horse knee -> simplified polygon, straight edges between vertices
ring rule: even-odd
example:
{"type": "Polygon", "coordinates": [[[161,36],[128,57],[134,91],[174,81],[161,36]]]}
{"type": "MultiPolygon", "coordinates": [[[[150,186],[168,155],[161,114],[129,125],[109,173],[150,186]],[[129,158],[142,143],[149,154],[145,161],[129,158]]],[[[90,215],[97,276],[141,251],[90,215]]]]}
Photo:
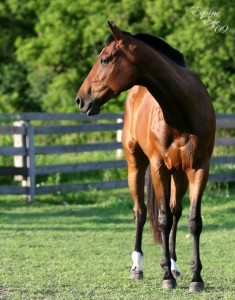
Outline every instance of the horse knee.
{"type": "Polygon", "coordinates": [[[134,214],[135,221],[136,223],[140,223],[143,227],[145,225],[146,221],[147,213],[147,209],[145,204],[140,207],[138,206],[134,206],[133,210],[134,214]]]}
{"type": "Polygon", "coordinates": [[[195,215],[197,216],[190,214],[189,213],[188,220],[188,227],[190,231],[191,234],[194,235],[200,235],[202,230],[202,219],[200,215],[195,215]]]}
{"type": "Polygon", "coordinates": [[[168,213],[165,211],[161,211],[159,212],[158,221],[158,225],[160,229],[161,232],[164,232],[169,233],[172,226],[173,221],[173,217],[171,213],[170,212],[168,213]]]}
{"type": "Polygon", "coordinates": [[[173,207],[175,208],[171,208],[171,212],[176,219],[179,220],[182,215],[182,207],[173,207]]]}

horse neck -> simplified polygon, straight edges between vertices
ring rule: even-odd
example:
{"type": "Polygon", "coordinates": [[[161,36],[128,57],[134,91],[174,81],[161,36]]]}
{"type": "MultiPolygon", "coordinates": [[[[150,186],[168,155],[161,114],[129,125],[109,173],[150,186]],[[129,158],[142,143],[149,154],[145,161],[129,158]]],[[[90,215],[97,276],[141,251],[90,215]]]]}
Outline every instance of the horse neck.
{"type": "Polygon", "coordinates": [[[189,117],[192,116],[192,112],[193,106],[192,97],[188,97],[190,84],[187,82],[185,74],[186,70],[172,62],[152,49],[151,54],[142,55],[144,68],[139,84],[145,86],[158,102],[162,109],[165,120],[169,125],[180,128],[184,131],[192,122],[189,117]]]}

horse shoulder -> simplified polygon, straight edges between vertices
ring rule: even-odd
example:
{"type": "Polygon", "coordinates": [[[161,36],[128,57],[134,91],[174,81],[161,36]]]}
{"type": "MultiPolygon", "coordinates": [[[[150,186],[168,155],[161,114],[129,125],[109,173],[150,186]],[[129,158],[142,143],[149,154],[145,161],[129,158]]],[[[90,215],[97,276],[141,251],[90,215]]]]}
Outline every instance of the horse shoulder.
{"type": "Polygon", "coordinates": [[[136,137],[135,128],[134,117],[135,119],[135,109],[134,111],[135,106],[136,98],[141,87],[137,86],[133,86],[128,92],[127,98],[126,99],[124,115],[124,125],[122,135],[122,144],[124,148],[126,153],[129,152],[129,153],[134,152],[135,148],[138,146],[138,142],[136,137]]]}

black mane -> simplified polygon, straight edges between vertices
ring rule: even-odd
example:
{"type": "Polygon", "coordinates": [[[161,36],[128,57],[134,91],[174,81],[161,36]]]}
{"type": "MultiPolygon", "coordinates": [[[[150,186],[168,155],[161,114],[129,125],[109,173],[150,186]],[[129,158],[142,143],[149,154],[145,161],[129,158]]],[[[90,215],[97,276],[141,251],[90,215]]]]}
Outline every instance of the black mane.
{"type": "MultiPolygon", "coordinates": [[[[171,46],[163,40],[157,37],[151,35],[145,34],[139,33],[141,34],[132,35],[128,32],[122,31],[123,33],[141,41],[147,44],[151,47],[155,49],[163,54],[179,65],[185,67],[185,62],[184,55],[179,51],[171,46]]],[[[112,35],[111,35],[107,38],[106,43],[106,45],[109,45],[114,39],[112,35]]]]}
{"type": "Polygon", "coordinates": [[[176,49],[171,46],[163,40],[157,37],[151,35],[145,34],[139,33],[141,34],[137,34],[133,37],[147,44],[153,48],[157,50],[169,58],[176,63],[184,67],[185,67],[185,62],[184,55],[176,49]]]}

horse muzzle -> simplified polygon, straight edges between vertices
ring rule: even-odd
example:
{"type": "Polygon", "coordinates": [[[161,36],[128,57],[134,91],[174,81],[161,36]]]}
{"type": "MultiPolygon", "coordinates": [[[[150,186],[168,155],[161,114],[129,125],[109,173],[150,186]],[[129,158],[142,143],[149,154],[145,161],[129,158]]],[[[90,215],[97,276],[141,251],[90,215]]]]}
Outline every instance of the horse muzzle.
{"type": "Polygon", "coordinates": [[[100,106],[98,102],[99,101],[93,100],[85,100],[85,101],[79,96],[77,96],[75,101],[78,105],[81,112],[85,113],[89,116],[90,116],[94,115],[99,114],[100,110],[100,106]]]}

